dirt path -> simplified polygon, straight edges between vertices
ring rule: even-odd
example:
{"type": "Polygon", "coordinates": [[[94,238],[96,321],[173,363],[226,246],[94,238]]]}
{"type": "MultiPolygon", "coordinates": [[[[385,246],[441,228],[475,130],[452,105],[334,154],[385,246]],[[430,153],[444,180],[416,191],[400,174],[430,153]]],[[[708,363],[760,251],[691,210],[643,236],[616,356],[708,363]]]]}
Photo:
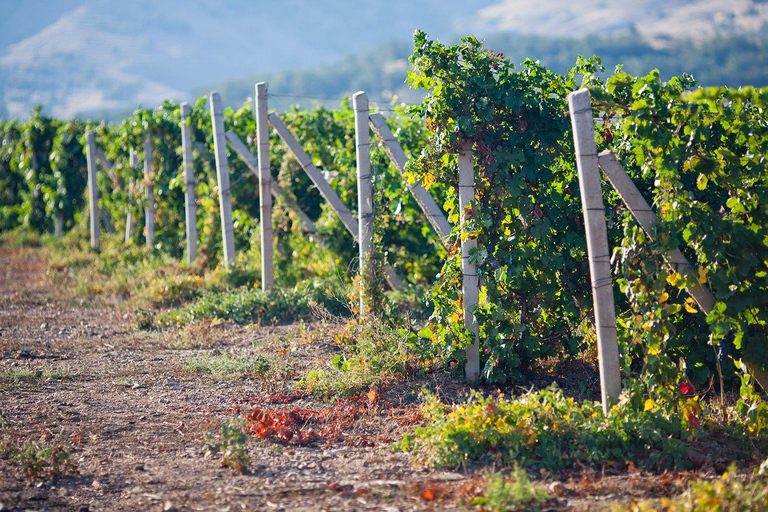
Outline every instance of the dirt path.
{"type": "MultiPolygon", "coordinates": [[[[413,427],[419,413],[414,395],[424,385],[455,397],[464,387],[444,376],[432,376],[374,396],[328,404],[296,391],[296,380],[327,363],[334,352],[334,327],[323,324],[274,327],[239,326],[213,323],[163,331],[136,331],[132,326],[133,315],[124,308],[108,308],[53,289],[45,278],[47,266],[34,249],[14,250],[0,246],[0,454],[15,446],[58,449],[77,471],[53,478],[49,466],[33,469],[29,452],[21,463],[0,458],[0,510],[382,510],[466,510],[469,495],[478,490],[484,467],[456,473],[418,465],[411,455],[393,452],[390,445],[413,427]],[[206,435],[221,436],[223,424],[250,412],[254,406],[292,420],[302,435],[320,437],[304,446],[249,436],[243,445],[250,458],[249,472],[243,475],[220,464],[220,457],[206,457],[202,449],[206,435]],[[268,359],[272,367],[264,375],[215,378],[190,371],[190,361],[219,354],[268,359]]],[[[691,475],[616,474],[584,469],[561,475],[559,510],[600,510],[636,499],[677,494],[691,475]]]]}
{"type": "MultiPolygon", "coordinates": [[[[303,448],[249,437],[250,474],[240,475],[201,453],[204,432],[217,432],[238,404],[245,410],[268,394],[291,392],[292,382],[315,353],[324,351],[322,339],[313,341],[314,345],[293,339],[289,328],[250,328],[225,325],[197,335],[212,337],[214,349],[172,350],[163,347],[174,334],[134,332],[129,314],[92,305],[83,300],[61,301],[45,285],[45,264],[31,251],[0,250],[0,425],[7,438],[72,447],[70,459],[77,463],[77,474],[56,479],[26,476],[21,467],[0,460],[0,509],[131,510],[416,510],[457,507],[421,498],[422,489],[439,482],[458,482],[462,475],[415,467],[410,456],[392,452],[389,440],[402,435],[388,412],[376,409],[331,444],[319,442],[303,448]],[[286,379],[281,383],[272,372],[269,379],[214,380],[184,371],[184,363],[199,354],[225,350],[257,353],[281,342],[287,346],[279,352],[285,357],[286,379]],[[354,446],[362,431],[367,446],[354,446]]],[[[329,406],[300,396],[290,406],[321,408],[329,406]]],[[[262,407],[271,408],[268,398],[262,407]]]]}

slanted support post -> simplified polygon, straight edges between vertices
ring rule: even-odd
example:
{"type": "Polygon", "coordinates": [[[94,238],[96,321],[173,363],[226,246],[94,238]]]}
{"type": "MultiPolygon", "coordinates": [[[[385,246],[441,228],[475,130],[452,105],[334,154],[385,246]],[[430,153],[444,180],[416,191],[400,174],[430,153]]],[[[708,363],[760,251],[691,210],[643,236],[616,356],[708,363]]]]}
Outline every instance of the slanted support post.
{"type": "MultiPolygon", "coordinates": [[[[277,114],[273,113],[268,116],[270,123],[303,169],[314,183],[320,193],[330,204],[341,221],[356,241],[358,240],[358,223],[320,172],[314,165],[311,158],[306,153],[281,119],[277,114]]],[[[394,290],[404,290],[404,283],[391,266],[385,265],[386,280],[394,290]]]]}
{"type": "MultiPolygon", "coordinates": [[[[280,187],[275,180],[271,180],[271,193],[274,198],[281,200],[284,205],[298,216],[299,222],[303,231],[319,239],[318,229],[307,214],[303,212],[298,205],[287,192],[280,187]]],[[[226,140],[235,152],[243,161],[252,173],[258,178],[259,170],[259,166],[258,161],[239,138],[235,132],[231,130],[225,133],[226,140]]]]}
{"type": "Polygon", "coordinates": [[[572,125],[579,182],[587,241],[587,247],[595,314],[595,324],[597,332],[599,368],[603,412],[607,414],[611,407],[618,402],[621,385],[614,299],[610,263],[610,252],[608,244],[604,205],[603,201],[590,95],[586,88],[567,95],[572,125]]]}
{"type": "Polygon", "coordinates": [[[476,264],[470,262],[470,252],[477,248],[477,240],[468,236],[466,212],[475,196],[473,163],[471,151],[465,150],[460,152],[458,156],[459,178],[459,194],[461,245],[462,295],[463,299],[464,325],[466,329],[473,333],[474,341],[466,350],[465,378],[470,382],[477,382],[480,374],[479,341],[479,330],[474,311],[479,302],[479,282],[476,264]]]}
{"type": "Polygon", "coordinates": [[[195,261],[197,254],[197,225],[195,191],[195,184],[192,143],[192,131],[189,122],[189,117],[191,113],[191,107],[185,102],[180,104],[181,124],[181,133],[183,157],[183,164],[185,180],[185,207],[186,227],[187,249],[187,261],[190,266],[195,261]]]}
{"type": "MultiPolygon", "coordinates": [[[[428,220],[445,245],[449,245],[448,239],[451,234],[452,228],[434,199],[428,191],[417,180],[412,183],[406,180],[407,186],[428,220]]],[[[407,158],[401,146],[389,128],[385,118],[379,113],[369,115],[369,123],[372,130],[378,137],[390,159],[401,176],[404,177],[407,158]]]]}
{"type": "Polygon", "coordinates": [[[88,183],[89,213],[91,240],[91,248],[98,250],[100,245],[100,227],[99,222],[98,191],[96,170],[95,141],[95,137],[94,133],[89,131],[86,135],[86,153],[87,161],[88,183]]]}
{"type": "Polygon", "coordinates": [[[274,285],[274,274],[273,253],[274,249],[272,219],[272,183],[269,152],[270,147],[269,140],[269,130],[267,88],[265,81],[256,84],[256,108],[258,151],[258,168],[261,242],[262,290],[271,290],[274,285]]]}
{"type": "Polygon", "coordinates": [[[212,122],[218,185],[218,192],[220,208],[221,224],[223,240],[224,260],[228,268],[235,268],[236,261],[230,192],[229,171],[224,130],[223,108],[219,92],[212,92],[210,96],[210,105],[212,122]]]}
{"type": "Polygon", "coordinates": [[[144,158],[144,169],[145,191],[146,202],[145,211],[145,232],[146,246],[151,249],[154,245],[155,225],[155,210],[154,189],[153,185],[154,177],[152,170],[152,158],[153,148],[152,144],[151,133],[146,133],[143,146],[144,158]]]}
{"type": "Polygon", "coordinates": [[[370,306],[368,297],[374,284],[375,271],[371,257],[372,247],[374,214],[373,209],[373,196],[370,157],[370,143],[368,122],[369,106],[367,95],[361,91],[353,95],[353,107],[355,119],[355,130],[358,200],[358,228],[360,289],[359,306],[361,319],[368,315],[370,306]]]}

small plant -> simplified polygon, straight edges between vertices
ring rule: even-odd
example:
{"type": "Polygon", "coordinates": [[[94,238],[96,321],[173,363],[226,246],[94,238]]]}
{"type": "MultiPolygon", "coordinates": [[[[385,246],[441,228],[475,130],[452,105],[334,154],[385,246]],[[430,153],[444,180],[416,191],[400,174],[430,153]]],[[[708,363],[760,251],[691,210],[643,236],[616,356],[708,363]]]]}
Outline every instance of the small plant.
{"type": "Polygon", "coordinates": [[[404,379],[428,368],[440,359],[432,344],[424,341],[416,334],[404,329],[392,328],[376,318],[372,318],[363,325],[351,322],[337,340],[341,345],[342,352],[333,356],[327,367],[308,372],[302,383],[305,388],[315,395],[324,398],[337,398],[361,393],[396,379],[404,379]]]}
{"type": "Polygon", "coordinates": [[[541,511],[548,503],[552,499],[546,491],[536,487],[531,483],[525,470],[516,467],[508,479],[502,473],[492,473],[488,475],[486,485],[482,495],[472,500],[471,504],[477,506],[482,512],[532,511],[541,511]]]}
{"type": "Polygon", "coordinates": [[[636,408],[627,395],[604,416],[598,402],[578,403],[553,385],[545,390],[527,393],[508,400],[502,396],[486,398],[475,393],[463,404],[448,408],[431,395],[427,395],[424,413],[427,420],[425,426],[416,429],[415,435],[405,435],[400,445],[404,450],[418,449],[437,466],[459,467],[468,462],[481,460],[506,465],[536,466],[553,471],[575,466],[586,465],[601,467],[607,464],[622,464],[629,460],[640,466],[652,468],[686,467],[690,465],[687,455],[687,443],[695,437],[698,418],[682,407],[672,415],[650,404],[636,408]]]}
{"type": "Polygon", "coordinates": [[[214,319],[229,320],[239,324],[271,324],[298,321],[296,320],[311,318],[316,308],[321,307],[333,314],[348,314],[345,303],[334,297],[344,296],[334,293],[333,284],[327,287],[319,286],[311,283],[285,290],[273,290],[269,292],[251,288],[242,288],[219,293],[207,293],[191,304],[158,316],[158,323],[166,325],[183,324],[205,319],[210,320],[214,319]]]}
{"type": "Polygon", "coordinates": [[[613,510],[617,512],[653,512],[657,511],[672,512],[708,512],[712,511],[733,512],[745,512],[763,510],[768,510],[768,489],[765,478],[755,478],[751,480],[743,481],[738,479],[735,466],[731,466],[720,478],[712,481],[700,480],[692,482],[688,490],[679,496],[671,499],[663,498],[658,502],[650,502],[634,503],[627,507],[619,507],[613,510]]]}
{"type": "Polygon", "coordinates": [[[76,374],[64,370],[47,368],[40,369],[22,368],[17,368],[9,370],[4,370],[0,371],[0,382],[7,381],[23,381],[42,380],[53,379],[57,380],[70,379],[76,377],[76,374]]]}
{"type": "Polygon", "coordinates": [[[133,330],[150,330],[154,328],[155,324],[155,314],[153,310],[142,308],[138,308],[134,313],[132,324],[133,330]]]}
{"type": "Polygon", "coordinates": [[[243,429],[243,423],[241,420],[229,419],[222,425],[220,434],[216,435],[209,432],[204,435],[203,451],[206,457],[213,457],[220,456],[221,467],[229,467],[241,474],[246,474],[249,470],[249,466],[250,460],[247,449],[247,436],[243,429]]]}
{"type": "Polygon", "coordinates": [[[235,376],[243,376],[252,377],[261,376],[268,372],[272,366],[272,362],[268,359],[262,356],[251,357],[244,355],[240,355],[229,353],[218,355],[203,355],[190,360],[185,363],[184,368],[186,371],[200,375],[205,375],[215,379],[223,379],[235,376]]]}
{"type": "Polygon", "coordinates": [[[29,478],[55,478],[77,473],[77,464],[71,457],[72,448],[67,442],[54,444],[41,441],[25,440],[19,440],[6,433],[0,440],[0,458],[5,459],[9,464],[21,467],[29,478]]]}
{"type": "Polygon", "coordinates": [[[160,345],[165,348],[182,350],[187,349],[209,348],[214,346],[222,341],[223,334],[220,333],[211,322],[193,322],[193,323],[178,327],[162,331],[159,338],[160,345]]]}

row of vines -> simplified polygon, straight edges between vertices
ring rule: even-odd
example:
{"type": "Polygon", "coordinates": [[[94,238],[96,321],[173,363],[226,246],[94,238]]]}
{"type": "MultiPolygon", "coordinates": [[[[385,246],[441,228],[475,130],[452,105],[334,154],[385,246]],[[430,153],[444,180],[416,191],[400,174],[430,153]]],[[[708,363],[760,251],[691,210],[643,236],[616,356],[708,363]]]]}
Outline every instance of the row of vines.
{"type": "MultiPolygon", "coordinates": [[[[0,121],[2,144],[0,176],[3,195],[0,207],[1,230],[24,226],[43,232],[53,232],[58,215],[63,212],[66,230],[88,215],[84,208],[86,180],[85,131],[94,130],[97,143],[113,166],[108,173],[102,166],[98,167],[100,206],[120,232],[124,229],[128,213],[141,228],[146,204],[145,185],[153,186],[156,212],[155,250],[180,258],[185,248],[184,188],[179,105],[167,101],[156,109],[138,109],[131,118],[113,125],[78,122],[64,123],[45,116],[38,107],[27,123],[0,121]],[[152,136],[152,175],[144,177],[142,148],[146,133],[152,136]],[[136,165],[130,166],[131,149],[139,156],[136,165]]],[[[310,275],[332,272],[350,274],[358,252],[352,238],[273,131],[270,158],[274,177],[318,226],[328,257],[317,258],[318,244],[306,238],[292,212],[277,201],[274,224],[277,246],[276,275],[283,286],[291,286],[310,275]]],[[[377,188],[378,239],[386,257],[415,285],[425,285],[437,272],[445,250],[427,223],[378,141],[373,139],[372,162],[377,188]]],[[[347,100],[338,110],[319,108],[312,111],[292,111],[282,116],[347,206],[354,212],[357,199],[354,135],[354,114],[347,100]]],[[[211,122],[208,98],[200,98],[191,109],[190,121],[194,143],[195,186],[198,205],[197,224],[200,266],[216,267],[221,257],[221,231],[211,122]]],[[[258,180],[234,151],[228,148],[236,248],[241,269],[249,268],[255,280],[258,276],[259,198],[258,180]]],[[[256,155],[256,121],[250,101],[237,110],[225,110],[225,130],[233,130],[256,155]]],[[[422,126],[399,110],[391,117],[398,138],[408,152],[419,152],[427,137],[422,126]]],[[[143,229],[135,229],[130,243],[141,246],[145,241],[143,229]]]]}
{"type": "MultiPolygon", "coordinates": [[[[422,105],[398,109],[388,119],[397,137],[411,156],[409,179],[421,181],[438,199],[455,226],[459,222],[456,154],[469,149],[474,153],[476,197],[468,216],[470,236],[479,240],[474,259],[480,271],[480,303],[477,309],[485,381],[525,380],[543,358],[576,357],[593,347],[591,297],[577,173],[566,95],[581,86],[592,89],[600,148],[613,150],[661,218],[652,243],[613,193],[605,192],[614,270],[621,349],[625,375],[643,375],[643,397],[675,394],[688,383],[706,384],[720,367],[726,381],[733,378],[741,358],[765,371],[768,360],[768,152],[768,90],[699,89],[688,75],[663,82],[657,72],[635,78],[619,69],[606,79],[599,58],[581,59],[568,74],[559,75],[528,59],[518,68],[471,36],[450,47],[416,33],[409,84],[428,93],[422,105]],[[710,287],[718,300],[714,313],[704,316],[684,291],[687,278],[670,269],[659,255],[677,246],[700,268],[696,279],[710,287]]],[[[151,178],[157,202],[156,249],[181,258],[184,245],[184,194],[178,105],[168,102],[153,110],[138,110],[134,116],[116,125],[59,122],[35,111],[28,122],[0,122],[0,230],[23,224],[41,231],[51,231],[59,215],[68,228],[82,216],[85,166],[82,148],[84,130],[93,129],[113,166],[112,175],[100,172],[101,205],[119,227],[129,210],[136,219],[143,217],[143,172],[129,165],[129,148],[139,149],[147,132],[155,144],[151,178]]],[[[380,146],[372,149],[377,205],[376,227],[383,256],[414,284],[432,283],[429,299],[433,311],[428,327],[418,334],[445,347],[459,360],[472,336],[462,326],[460,253],[457,228],[448,251],[430,229],[380,146]]],[[[357,209],[353,112],[346,102],[337,110],[290,111],[283,118],[351,210],[357,209]]],[[[353,241],[274,133],[270,156],[273,175],[319,226],[337,267],[347,269],[357,256],[353,241]]],[[[217,265],[221,244],[210,115],[205,97],[192,108],[200,254],[208,265],[217,265]]],[[[258,183],[242,161],[229,151],[236,246],[243,266],[258,263],[258,183]]],[[[276,276],[281,287],[327,271],[289,213],[278,204],[275,218],[276,276]]],[[[251,103],[225,112],[225,124],[256,152],[256,127],[251,103]]],[[[134,234],[135,244],[143,242],[140,230],[134,234]]]]}
{"type": "MultiPolygon", "coordinates": [[[[485,379],[496,382],[529,376],[538,361],[550,357],[574,357],[594,346],[585,238],[572,136],[566,95],[581,86],[591,89],[599,148],[613,151],[661,218],[652,243],[606,182],[604,186],[620,337],[624,373],[637,393],[629,393],[635,400],[671,403],[694,385],[707,385],[719,370],[728,381],[742,361],[759,371],[768,363],[768,127],[768,90],[699,89],[690,75],[662,81],[657,72],[636,78],[618,69],[605,80],[599,58],[580,59],[568,75],[559,75],[528,59],[518,70],[504,57],[486,49],[472,36],[450,47],[416,33],[410,85],[429,92],[423,104],[415,110],[430,130],[430,145],[410,168],[419,179],[449,188],[457,186],[456,153],[469,149],[474,151],[476,199],[469,213],[469,236],[478,238],[477,261],[482,289],[478,315],[485,379]],[[695,279],[712,289],[718,304],[709,316],[702,314],[684,290],[687,279],[695,279]],[[698,276],[683,276],[668,266],[661,255],[678,246],[698,268],[698,276]]],[[[461,323],[460,253],[453,251],[433,288],[434,311],[431,338],[459,352],[471,339],[461,323]]],[[[459,214],[456,203],[449,199],[445,205],[455,223],[459,214]]]]}

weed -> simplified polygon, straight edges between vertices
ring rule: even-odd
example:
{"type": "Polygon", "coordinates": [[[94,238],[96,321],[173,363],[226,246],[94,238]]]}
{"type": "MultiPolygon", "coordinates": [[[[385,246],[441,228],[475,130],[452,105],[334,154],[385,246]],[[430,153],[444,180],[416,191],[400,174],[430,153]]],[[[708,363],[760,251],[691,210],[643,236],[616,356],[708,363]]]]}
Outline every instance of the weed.
{"type": "Polygon", "coordinates": [[[552,499],[546,491],[536,487],[531,483],[525,470],[516,467],[508,479],[501,473],[492,473],[488,475],[486,484],[482,495],[472,500],[471,504],[477,506],[480,510],[490,512],[523,511],[539,511],[549,505],[552,499]]]}
{"type": "Polygon", "coordinates": [[[222,335],[215,331],[210,322],[195,322],[176,328],[172,328],[168,330],[164,330],[160,335],[159,342],[164,348],[173,349],[190,349],[209,348],[219,343],[222,339],[222,335]]]}
{"type": "Polygon", "coordinates": [[[175,306],[192,300],[200,296],[206,285],[205,281],[201,276],[185,274],[171,275],[161,279],[153,279],[150,283],[145,293],[153,306],[175,306]]]}
{"type": "Polygon", "coordinates": [[[206,457],[210,457],[221,456],[221,467],[229,467],[241,474],[246,474],[248,471],[250,460],[247,449],[247,436],[243,429],[243,422],[240,420],[229,419],[221,426],[221,432],[217,435],[207,432],[204,437],[203,450],[206,457]]]}
{"type": "Polygon", "coordinates": [[[274,290],[267,292],[251,288],[242,288],[221,293],[206,293],[190,305],[164,313],[158,317],[158,322],[166,325],[187,323],[204,319],[217,319],[230,320],[239,324],[272,324],[295,321],[302,318],[310,318],[315,307],[320,307],[339,314],[347,311],[345,305],[336,299],[324,289],[316,289],[309,285],[286,290],[274,290]]]}
{"type": "Polygon", "coordinates": [[[200,375],[205,375],[215,379],[225,379],[234,376],[254,377],[263,375],[269,371],[272,366],[272,362],[268,359],[262,356],[249,357],[244,355],[238,355],[230,353],[218,355],[202,355],[188,361],[183,365],[186,371],[200,375]]]}
{"type": "Polygon", "coordinates": [[[765,478],[761,477],[741,482],[736,475],[736,469],[733,465],[720,478],[713,481],[700,480],[692,482],[688,490],[679,496],[671,499],[663,498],[659,502],[653,501],[632,504],[628,507],[622,506],[615,508],[615,512],[652,512],[656,511],[673,512],[695,512],[724,511],[743,512],[762,510],[768,510],[768,489],[765,478]]]}
{"type": "Polygon", "coordinates": [[[150,330],[154,328],[155,324],[155,313],[151,309],[139,308],[134,311],[132,323],[132,328],[137,331],[144,330],[150,330]]]}
{"type": "Polygon", "coordinates": [[[6,460],[9,464],[21,467],[29,478],[55,478],[77,473],[77,464],[71,457],[72,447],[67,442],[54,444],[42,441],[20,440],[6,432],[0,440],[0,457],[6,460]]]}
{"type": "Polygon", "coordinates": [[[65,370],[46,368],[41,369],[23,368],[16,368],[9,370],[4,370],[0,371],[0,382],[6,382],[40,380],[45,380],[49,379],[60,380],[76,378],[77,374],[65,370]]]}
{"type": "Polygon", "coordinates": [[[396,379],[404,379],[426,369],[439,360],[433,345],[425,343],[415,334],[404,329],[393,328],[372,316],[365,324],[349,323],[347,327],[337,339],[341,346],[341,353],[334,355],[326,368],[309,371],[301,383],[310,392],[321,398],[334,398],[354,395],[382,385],[396,379]]]}
{"type": "Polygon", "coordinates": [[[431,395],[427,395],[425,409],[426,425],[416,429],[415,435],[406,435],[400,445],[404,450],[417,449],[438,466],[458,467],[470,461],[488,460],[506,465],[518,463],[522,466],[536,466],[553,471],[580,465],[602,466],[620,464],[631,461],[640,466],[654,468],[688,467],[687,442],[692,441],[696,433],[692,417],[682,410],[676,415],[668,415],[663,411],[650,407],[639,411],[632,406],[627,397],[604,416],[598,402],[578,403],[553,385],[545,390],[530,392],[508,400],[502,396],[486,398],[474,392],[465,404],[448,408],[431,395]]]}
{"type": "Polygon", "coordinates": [[[0,234],[0,245],[18,249],[29,247],[37,248],[42,246],[44,243],[49,242],[54,238],[49,235],[43,235],[34,230],[27,228],[21,227],[16,229],[0,234]]]}

